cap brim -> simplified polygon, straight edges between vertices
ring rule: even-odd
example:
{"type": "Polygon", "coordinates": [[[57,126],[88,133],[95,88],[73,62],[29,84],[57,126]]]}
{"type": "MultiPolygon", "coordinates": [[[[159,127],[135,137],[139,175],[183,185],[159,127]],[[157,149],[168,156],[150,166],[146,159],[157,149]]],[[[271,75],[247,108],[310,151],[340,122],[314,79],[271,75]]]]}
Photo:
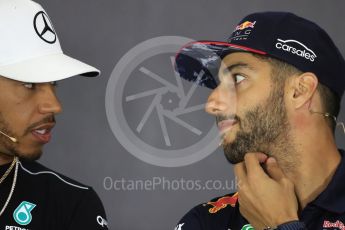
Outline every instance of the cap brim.
{"type": "Polygon", "coordinates": [[[265,55],[266,53],[262,51],[230,43],[217,41],[198,41],[189,43],[181,48],[177,54],[175,60],[175,70],[179,73],[180,77],[189,81],[194,82],[202,86],[212,89],[216,88],[218,84],[218,72],[222,58],[231,53],[236,52],[248,52],[260,54],[265,55]]]}
{"type": "Polygon", "coordinates": [[[30,59],[16,63],[3,66],[0,67],[0,75],[4,77],[23,82],[38,83],[49,82],[56,81],[79,75],[90,77],[95,77],[100,75],[100,71],[93,67],[75,59],[63,54],[64,53],[58,53],[30,59]]]}

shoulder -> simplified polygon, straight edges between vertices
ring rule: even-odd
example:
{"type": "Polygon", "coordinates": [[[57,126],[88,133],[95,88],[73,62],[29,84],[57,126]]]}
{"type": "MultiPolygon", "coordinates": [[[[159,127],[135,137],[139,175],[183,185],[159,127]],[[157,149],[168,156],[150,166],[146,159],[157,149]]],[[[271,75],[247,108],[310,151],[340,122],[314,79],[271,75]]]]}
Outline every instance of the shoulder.
{"type": "Polygon", "coordinates": [[[192,230],[221,229],[226,229],[229,225],[229,220],[235,218],[239,215],[238,206],[238,193],[233,193],[218,197],[217,197],[207,202],[200,204],[196,206],[187,213],[181,220],[177,226],[176,230],[192,230]]]}
{"type": "Polygon", "coordinates": [[[25,161],[21,160],[19,166],[20,174],[18,174],[23,180],[17,185],[23,188],[27,187],[31,188],[26,192],[26,196],[30,196],[39,203],[43,203],[54,212],[59,212],[64,209],[64,221],[58,220],[69,226],[64,226],[64,229],[108,229],[107,224],[106,217],[103,205],[99,197],[92,187],[87,186],[46,167],[37,162],[25,161]]]}
{"type": "Polygon", "coordinates": [[[37,183],[44,184],[48,186],[54,187],[54,189],[61,189],[69,191],[87,191],[91,189],[90,187],[76,181],[55,171],[50,169],[35,161],[27,161],[21,160],[19,163],[19,170],[21,170],[26,179],[33,183],[37,183]]]}

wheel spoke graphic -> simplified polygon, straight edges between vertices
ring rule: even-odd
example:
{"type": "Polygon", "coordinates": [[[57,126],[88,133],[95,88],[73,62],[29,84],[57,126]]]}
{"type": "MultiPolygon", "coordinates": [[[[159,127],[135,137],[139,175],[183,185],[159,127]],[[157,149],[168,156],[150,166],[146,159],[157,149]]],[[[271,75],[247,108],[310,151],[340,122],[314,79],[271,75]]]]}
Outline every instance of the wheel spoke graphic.
{"type": "Polygon", "coordinates": [[[193,112],[201,110],[204,110],[206,104],[199,104],[201,105],[192,106],[185,109],[177,109],[176,112],[173,112],[175,116],[177,116],[193,112]]]}
{"type": "Polygon", "coordinates": [[[148,109],[145,113],[142,119],[139,123],[137,129],[136,129],[138,133],[140,133],[144,125],[151,114],[153,110],[159,102],[160,96],[158,93],[154,98],[151,104],[148,109]]]}
{"type": "Polygon", "coordinates": [[[159,119],[160,125],[162,130],[165,143],[167,146],[171,146],[171,144],[167,129],[166,124],[164,120],[163,113],[164,115],[164,112],[161,106],[162,105],[160,105],[156,107],[157,109],[157,111],[159,119]]]}
{"type": "MultiPolygon", "coordinates": [[[[157,112],[161,129],[162,130],[165,143],[166,146],[171,146],[171,143],[165,121],[164,120],[164,116],[190,131],[195,134],[199,136],[202,134],[202,131],[192,126],[186,122],[176,116],[185,114],[203,109],[205,104],[194,106],[187,108],[186,107],[189,101],[193,95],[197,87],[197,84],[193,84],[188,91],[187,95],[184,95],[182,81],[178,74],[174,70],[175,77],[177,80],[178,87],[172,84],[155,73],[144,67],[140,67],[140,71],[146,75],[163,84],[167,86],[165,87],[147,91],[125,97],[127,102],[151,95],[156,95],[144,115],[142,119],[139,123],[136,130],[139,134],[141,132],[145,124],[155,108],[157,112]],[[176,110],[176,112],[166,111],[159,102],[163,94],[168,91],[172,91],[180,94],[181,100],[180,101],[179,106],[176,110]],[[182,91],[182,98],[181,96],[182,91]]],[[[199,81],[203,77],[204,73],[203,70],[198,74],[197,81],[199,81]]],[[[173,60],[170,58],[171,62],[173,60]]]]}
{"type": "Polygon", "coordinates": [[[179,118],[175,116],[171,112],[167,111],[163,111],[164,115],[178,124],[189,130],[197,135],[201,135],[202,133],[203,132],[198,129],[190,125],[184,121],[179,118]]]}
{"type": "Polygon", "coordinates": [[[171,56],[170,58],[172,67],[173,67],[173,71],[175,78],[177,82],[177,84],[179,91],[178,89],[178,93],[182,99],[183,97],[184,99],[185,95],[184,90],[181,77],[180,77],[179,73],[175,70],[174,66],[175,61],[175,57],[171,56]]]}
{"type": "Polygon", "coordinates": [[[132,95],[126,97],[126,102],[127,102],[138,99],[149,96],[156,94],[161,94],[167,91],[166,87],[162,87],[162,88],[155,89],[132,95]]]}
{"type": "Polygon", "coordinates": [[[188,165],[203,159],[210,154],[218,147],[219,139],[217,135],[218,131],[213,119],[203,113],[205,100],[209,92],[203,89],[197,90],[198,84],[205,76],[206,70],[197,72],[197,82],[191,84],[181,78],[175,67],[175,59],[174,54],[184,45],[193,41],[191,39],[174,36],[164,36],[147,40],[134,47],[124,55],[116,65],[108,81],[106,93],[106,111],[109,124],[113,133],[122,146],[131,154],[149,164],[166,167],[178,167],[188,165]],[[151,135],[152,131],[163,138],[156,139],[151,135]],[[194,115],[198,121],[192,120],[194,115]],[[152,87],[144,89],[141,84],[146,87],[152,87]],[[130,91],[125,92],[126,88],[130,91]]]}
{"type": "MultiPolygon", "coordinates": [[[[195,90],[198,85],[197,84],[193,84],[189,90],[186,96],[182,98],[181,103],[180,101],[180,106],[181,108],[185,108],[193,94],[195,90]]],[[[195,82],[199,82],[203,75],[204,75],[204,71],[203,70],[198,74],[197,81],[195,82]]]]}
{"type": "Polygon", "coordinates": [[[170,91],[177,92],[178,92],[178,88],[174,85],[169,82],[158,75],[152,72],[146,68],[145,67],[141,67],[139,70],[143,73],[157,81],[168,87],[170,91]]]}

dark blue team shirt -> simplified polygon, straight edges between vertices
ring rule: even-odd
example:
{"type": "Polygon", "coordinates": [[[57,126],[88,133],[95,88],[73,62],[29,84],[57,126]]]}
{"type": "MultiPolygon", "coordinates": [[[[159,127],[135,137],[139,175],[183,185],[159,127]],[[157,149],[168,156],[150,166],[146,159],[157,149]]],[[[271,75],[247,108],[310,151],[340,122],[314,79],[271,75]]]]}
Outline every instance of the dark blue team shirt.
{"type": "MultiPolygon", "coordinates": [[[[345,168],[344,151],[340,149],[341,161],[332,179],[326,189],[313,201],[308,204],[302,211],[299,216],[300,220],[306,225],[306,229],[311,230],[345,230],[345,168]]],[[[196,206],[185,215],[180,221],[174,230],[249,230],[253,229],[245,218],[239,213],[239,204],[237,200],[237,194],[235,193],[213,199],[209,202],[196,206]]]]}

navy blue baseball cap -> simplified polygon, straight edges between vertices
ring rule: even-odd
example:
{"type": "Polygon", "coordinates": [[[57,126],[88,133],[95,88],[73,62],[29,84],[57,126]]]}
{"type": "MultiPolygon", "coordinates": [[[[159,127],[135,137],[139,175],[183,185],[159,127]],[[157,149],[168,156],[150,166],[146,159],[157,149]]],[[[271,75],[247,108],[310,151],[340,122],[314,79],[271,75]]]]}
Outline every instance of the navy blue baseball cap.
{"type": "Polygon", "coordinates": [[[233,52],[248,52],[272,57],[292,65],[303,72],[312,72],[317,76],[319,81],[330,89],[341,98],[345,88],[345,62],[343,57],[328,34],[320,27],[315,23],[291,13],[285,12],[262,12],[248,15],[237,25],[229,38],[225,41],[198,41],[187,44],[181,48],[175,59],[175,67],[181,77],[190,81],[196,82],[200,85],[213,89],[217,87],[218,83],[218,71],[220,64],[222,58],[233,52]],[[202,76],[198,73],[203,72],[202,76]]]}

